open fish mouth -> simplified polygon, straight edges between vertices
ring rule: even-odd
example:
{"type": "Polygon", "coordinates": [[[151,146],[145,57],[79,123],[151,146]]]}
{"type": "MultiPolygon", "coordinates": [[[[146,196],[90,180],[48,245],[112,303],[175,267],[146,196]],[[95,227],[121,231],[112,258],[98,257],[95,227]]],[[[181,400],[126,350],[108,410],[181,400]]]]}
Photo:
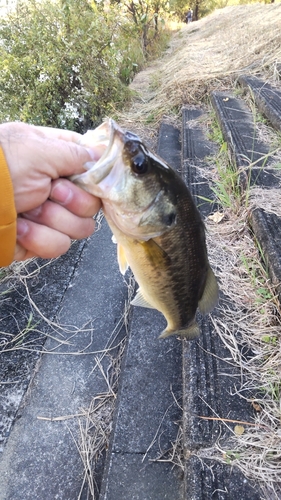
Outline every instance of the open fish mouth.
{"type": "Polygon", "coordinates": [[[88,131],[82,138],[80,144],[86,147],[100,149],[103,153],[97,162],[89,162],[84,165],[87,171],[83,174],[79,174],[71,176],[70,180],[74,182],[78,179],[80,184],[83,184],[85,189],[93,194],[100,195],[94,189],[90,191],[89,186],[97,185],[109,175],[113,167],[117,157],[120,152],[120,143],[124,143],[124,133],[114,120],[109,119],[94,130],[88,131]]]}

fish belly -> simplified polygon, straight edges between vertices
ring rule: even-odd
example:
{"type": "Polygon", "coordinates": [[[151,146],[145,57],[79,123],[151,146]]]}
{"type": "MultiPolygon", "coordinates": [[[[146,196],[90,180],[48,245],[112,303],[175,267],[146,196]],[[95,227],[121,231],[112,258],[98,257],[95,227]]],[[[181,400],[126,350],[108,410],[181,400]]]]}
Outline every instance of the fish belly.
{"type": "Polygon", "coordinates": [[[112,221],[107,219],[115,237],[118,245],[118,256],[122,255],[122,268],[125,269],[124,263],[125,259],[132,271],[139,286],[138,294],[144,299],[142,304],[156,309],[164,315],[167,321],[167,326],[166,331],[173,333],[192,323],[195,315],[197,304],[193,297],[188,297],[188,274],[183,267],[181,270],[180,259],[176,259],[177,266],[174,265],[173,259],[161,246],[161,241],[159,238],[146,241],[136,240],[127,236],[118,229],[112,221]]]}

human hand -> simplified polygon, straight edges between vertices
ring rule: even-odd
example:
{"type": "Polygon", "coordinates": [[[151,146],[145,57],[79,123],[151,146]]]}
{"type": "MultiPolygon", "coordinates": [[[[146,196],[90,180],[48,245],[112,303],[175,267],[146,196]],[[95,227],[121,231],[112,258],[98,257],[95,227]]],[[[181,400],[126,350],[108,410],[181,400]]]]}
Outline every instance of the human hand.
{"type": "Polygon", "coordinates": [[[71,239],[79,239],[89,236],[94,230],[95,223],[92,217],[100,209],[100,200],[79,188],[64,177],[80,173],[84,171],[83,165],[87,162],[99,159],[101,153],[90,150],[79,145],[81,135],[73,132],[45,127],[37,127],[21,123],[0,124],[0,141],[10,172],[13,185],[16,210],[19,215],[17,222],[17,243],[14,256],[14,260],[23,260],[35,256],[46,258],[56,257],[67,251],[71,243],[71,239]]]}

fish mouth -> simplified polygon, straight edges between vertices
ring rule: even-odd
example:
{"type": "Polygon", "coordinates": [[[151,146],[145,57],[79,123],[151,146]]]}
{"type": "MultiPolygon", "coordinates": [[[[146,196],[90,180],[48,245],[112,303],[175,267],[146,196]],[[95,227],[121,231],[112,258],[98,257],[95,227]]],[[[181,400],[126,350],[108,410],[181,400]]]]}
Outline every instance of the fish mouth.
{"type": "MultiPolygon", "coordinates": [[[[119,145],[115,142],[116,134],[122,142],[123,140],[124,133],[114,120],[110,119],[100,126],[102,134],[100,139],[106,143],[107,141],[107,146],[101,157],[91,169],[91,180],[96,184],[98,184],[104,179],[108,176],[113,166],[116,159],[117,154],[119,145]],[[105,129],[105,134],[103,134],[103,129],[105,129]]],[[[85,141],[86,139],[86,134],[85,135],[85,141]]]]}
{"type": "MultiPolygon", "coordinates": [[[[103,181],[110,173],[113,167],[120,148],[120,142],[124,144],[124,133],[122,130],[113,119],[108,119],[108,120],[95,129],[96,130],[89,131],[82,137],[80,145],[91,148],[95,147],[104,149],[102,154],[98,161],[94,162],[89,162],[84,165],[86,172],[71,176],[71,180],[76,183],[81,185],[88,190],[86,186],[92,185],[97,185],[103,181]],[[116,136],[120,139],[116,141],[116,136]]],[[[92,194],[96,194],[94,191],[92,194]]]]}

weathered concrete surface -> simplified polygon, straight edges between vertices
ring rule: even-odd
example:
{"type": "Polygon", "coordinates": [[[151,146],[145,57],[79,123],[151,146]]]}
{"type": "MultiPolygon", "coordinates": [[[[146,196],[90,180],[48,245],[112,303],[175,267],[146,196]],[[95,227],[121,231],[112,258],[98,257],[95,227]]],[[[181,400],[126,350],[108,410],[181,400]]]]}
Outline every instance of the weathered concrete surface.
{"type": "Polygon", "coordinates": [[[172,463],[150,462],[163,455],[167,459],[171,444],[177,440],[178,424],[181,419],[181,391],[182,387],[181,368],[181,342],[175,338],[159,341],[158,336],[165,326],[165,321],[160,314],[153,310],[141,308],[134,308],[133,312],[128,346],[123,366],[111,445],[108,456],[108,461],[100,498],[102,500],[114,500],[118,498],[125,500],[149,499],[154,500],[161,500],[166,497],[172,500],[180,500],[182,496],[182,489],[183,483],[177,468],[172,469],[172,463]]]}
{"type": "MultiPolygon", "coordinates": [[[[49,418],[82,414],[83,409],[89,408],[92,398],[97,394],[107,391],[107,386],[101,373],[96,367],[96,357],[113,340],[112,333],[123,313],[125,301],[127,297],[127,287],[118,269],[115,253],[116,249],[111,240],[111,233],[104,221],[102,227],[91,239],[84,252],[79,266],[70,286],[67,290],[59,314],[59,324],[68,326],[59,331],[49,330],[49,334],[57,337],[62,344],[49,337],[44,347],[52,353],[43,355],[38,371],[33,379],[19,416],[14,425],[4,450],[0,465],[0,496],[1,500],[68,499],[77,499],[81,488],[83,476],[83,467],[75,441],[79,444],[78,419],[74,418],[58,421],[42,420],[41,417],[49,418]],[[89,330],[79,332],[80,328],[89,330]]],[[[106,356],[102,361],[105,371],[109,362],[106,356]]],[[[125,332],[121,331],[117,342],[125,332]]]]}
{"type": "Polygon", "coordinates": [[[250,110],[246,105],[243,100],[237,98],[230,92],[216,92],[211,92],[211,100],[219,122],[220,126],[236,167],[240,172],[240,183],[242,187],[246,188],[252,185],[264,185],[268,186],[276,184],[276,179],[275,172],[270,170],[270,160],[271,162],[269,147],[259,139],[254,118],[250,110]]]}
{"type": "Polygon", "coordinates": [[[110,480],[106,485],[106,490],[102,496],[101,499],[128,500],[181,500],[183,497],[179,491],[177,485],[182,481],[180,477],[176,480],[176,476],[179,472],[171,468],[171,464],[167,463],[154,462],[150,463],[143,463],[143,456],[135,454],[118,454],[112,453],[111,459],[110,476],[110,480]]]}
{"type": "Polygon", "coordinates": [[[254,96],[255,102],[258,108],[267,118],[276,129],[279,130],[281,129],[281,92],[280,88],[274,87],[269,83],[262,80],[254,76],[242,75],[238,77],[238,81],[242,86],[250,88],[254,96]]]}
{"type": "MultiPolygon", "coordinates": [[[[281,218],[273,213],[268,213],[264,210],[260,208],[257,208],[252,211],[249,218],[251,227],[262,251],[262,258],[267,269],[272,282],[278,292],[280,302],[281,300],[281,254],[280,250],[281,246],[281,218]]],[[[270,197],[270,190],[268,194],[270,197]]]]}
{"type": "Polygon", "coordinates": [[[210,177],[208,174],[208,158],[215,155],[218,151],[217,145],[213,142],[207,139],[205,130],[203,130],[201,121],[204,116],[204,110],[197,108],[186,108],[185,106],[182,110],[182,162],[181,173],[186,184],[192,192],[193,198],[203,217],[209,215],[211,210],[216,211],[218,208],[214,200],[215,196],[210,181],[210,177]]]}
{"type": "Polygon", "coordinates": [[[187,475],[186,480],[187,488],[185,500],[261,500],[262,497],[260,493],[255,487],[255,485],[250,483],[241,473],[236,467],[226,466],[216,461],[205,459],[204,461],[193,455],[187,462],[187,475]]]}
{"type": "Polygon", "coordinates": [[[47,325],[31,303],[30,299],[34,301],[36,306],[44,316],[53,321],[59,309],[62,300],[79,262],[83,250],[87,245],[87,241],[74,242],[67,254],[52,261],[47,261],[39,259],[26,265],[26,269],[20,271],[20,279],[18,273],[12,273],[9,279],[1,283],[0,290],[1,323],[0,344],[0,450],[1,454],[5,443],[9,435],[12,424],[19,410],[20,404],[32,377],[46,340],[45,330],[47,325]],[[25,287],[24,280],[29,292],[30,300],[25,287]],[[29,322],[30,329],[26,329],[29,322]],[[32,320],[28,321],[32,314],[32,320]]]}

